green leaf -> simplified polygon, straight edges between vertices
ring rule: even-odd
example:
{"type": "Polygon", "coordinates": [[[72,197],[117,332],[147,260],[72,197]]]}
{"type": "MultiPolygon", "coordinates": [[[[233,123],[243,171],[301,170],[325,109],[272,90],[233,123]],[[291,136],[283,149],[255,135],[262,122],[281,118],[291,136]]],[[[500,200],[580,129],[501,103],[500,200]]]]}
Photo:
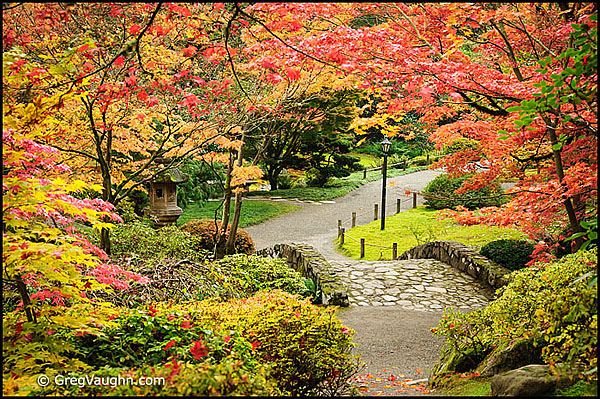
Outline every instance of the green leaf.
{"type": "Polygon", "coordinates": [[[565,241],[569,241],[582,237],[586,235],[586,232],[580,232],[575,234],[574,234],[569,237],[565,239],[565,241]]]}
{"type": "Polygon", "coordinates": [[[560,151],[562,149],[563,145],[561,143],[557,143],[552,146],[552,149],[555,151],[560,151]]]}
{"type": "Polygon", "coordinates": [[[521,106],[511,106],[513,107],[509,107],[505,110],[508,112],[514,112],[519,111],[523,109],[521,106]]]}

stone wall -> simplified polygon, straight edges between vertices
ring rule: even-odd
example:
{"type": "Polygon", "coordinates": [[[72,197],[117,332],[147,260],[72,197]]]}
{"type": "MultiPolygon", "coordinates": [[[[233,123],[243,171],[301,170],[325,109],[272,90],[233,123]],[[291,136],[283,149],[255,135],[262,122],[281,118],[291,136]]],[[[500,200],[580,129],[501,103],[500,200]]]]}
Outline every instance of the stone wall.
{"type": "Polygon", "coordinates": [[[288,265],[298,271],[306,278],[311,278],[321,293],[321,302],[325,305],[349,306],[349,301],[347,292],[343,284],[339,282],[326,259],[315,249],[311,245],[288,243],[282,243],[257,251],[256,255],[274,258],[281,258],[286,259],[288,265]]]}
{"type": "Polygon", "coordinates": [[[452,266],[468,274],[483,283],[490,286],[495,289],[507,284],[507,276],[510,271],[480,254],[476,251],[459,242],[449,241],[434,241],[411,248],[398,257],[398,259],[406,259],[427,258],[439,260],[452,266]]]}

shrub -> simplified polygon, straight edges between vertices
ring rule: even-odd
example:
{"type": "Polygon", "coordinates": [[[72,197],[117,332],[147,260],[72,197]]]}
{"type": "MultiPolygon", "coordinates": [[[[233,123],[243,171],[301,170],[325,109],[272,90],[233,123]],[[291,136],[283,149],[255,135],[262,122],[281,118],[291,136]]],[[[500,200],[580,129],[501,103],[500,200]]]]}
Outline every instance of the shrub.
{"type": "Polygon", "coordinates": [[[193,322],[194,311],[188,311],[186,304],[176,308],[168,306],[162,307],[151,305],[143,310],[120,309],[120,316],[113,320],[116,326],[103,329],[101,333],[74,336],[70,338],[77,352],[76,358],[92,367],[87,374],[97,377],[108,376],[133,376],[136,381],[140,377],[165,377],[166,386],[112,386],[101,386],[71,387],[70,391],[60,393],[61,387],[51,387],[37,394],[49,394],[66,393],[79,395],[100,393],[104,395],[144,394],[164,395],[168,393],[179,395],[260,395],[279,394],[275,382],[270,376],[270,367],[259,363],[250,337],[241,335],[236,331],[215,332],[213,328],[193,322]]]}
{"type": "MultiPolygon", "coordinates": [[[[137,310],[122,309],[120,316],[113,320],[116,326],[103,329],[102,333],[69,337],[79,354],[78,358],[91,365],[93,375],[111,373],[117,375],[127,368],[133,375],[166,376],[167,385],[161,389],[154,387],[118,387],[109,394],[163,394],[167,393],[203,395],[213,394],[232,395],[249,394],[274,395],[333,395],[346,393],[349,388],[348,378],[357,371],[357,358],[351,355],[353,332],[343,326],[334,314],[335,308],[321,308],[288,293],[276,291],[260,293],[248,299],[219,302],[212,300],[177,304],[161,303],[137,310]]],[[[73,394],[91,393],[86,389],[74,389],[73,394]]],[[[42,394],[61,393],[47,389],[42,394]]],[[[103,387],[102,393],[107,394],[108,387],[103,387]]]]}
{"type": "Polygon", "coordinates": [[[219,326],[223,330],[236,329],[243,336],[253,337],[259,360],[273,366],[273,375],[280,389],[287,395],[315,395],[334,396],[346,393],[349,388],[348,380],[358,369],[358,359],[351,354],[353,346],[352,339],[353,331],[344,327],[334,314],[335,308],[321,308],[311,304],[307,299],[300,300],[290,294],[279,291],[262,292],[246,300],[231,301],[224,304],[207,306],[209,302],[200,302],[200,311],[195,314],[199,317],[198,324],[219,326]]]}
{"type": "Polygon", "coordinates": [[[304,296],[308,296],[310,292],[304,279],[300,273],[289,267],[284,259],[277,259],[265,258],[254,255],[238,254],[229,256],[215,262],[215,265],[219,267],[225,274],[237,277],[238,281],[242,283],[244,287],[238,287],[239,291],[244,291],[250,294],[262,290],[267,290],[280,289],[287,292],[304,296]]]}
{"type": "Polygon", "coordinates": [[[144,259],[132,255],[132,257],[115,260],[112,261],[127,270],[132,270],[151,279],[150,284],[134,285],[129,289],[118,293],[100,294],[99,297],[118,306],[134,307],[143,304],[164,301],[175,302],[213,298],[224,299],[245,297],[250,294],[244,288],[245,280],[237,276],[226,273],[215,265],[209,262],[198,263],[187,260],[181,260],[174,258],[168,258],[160,260],[144,259]]]}
{"type": "Polygon", "coordinates": [[[118,306],[136,306],[141,304],[164,301],[176,302],[189,300],[245,298],[261,290],[277,289],[307,297],[313,295],[306,280],[300,273],[289,267],[283,259],[264,258],[254,255],[239,254],[229,255],[218,261],[200,263],[172,258],[157,260],[140,259],[134,256],[120,260],[116,263],[128,270],[134,270],[138,273],[151,279],[149,284],[132,286],[130,289],[117,293],[101,295],[102,298],[118,306]]]}
{"type": "Polygon", "coordinates": [[[481,151],[480,145],[478,141],[474,139],[470,139],[465,137],[460,137],[456,139],[444,149],[446,153],[454,153],[460,151],[470,150],[475,151],[481,151]]]}
{"type": "Polygon", "coordinates": [[[280,189],[288,189],[292,187],[292,177],[288,174],[286,170],[283,170],[279,175],[277,178],[277,188],[280,189]]]}
{"type": "MultiPolygon", "coordinates": [[[[216,232],[215,221],[210,219],[194,219],[182,225],[181,229],[190,233],[199,239],[199,249],[211,251],[214,249],[216,232]]],[[[249,234],[242,229],[238,227],[234,244],[234,249],[235,253],[240,253],[251,254],[255,252],[254,244],[249,234]]],[[[219,230],[221,227],[221,221],[216,221],[219,230]]],[[[228,229],[227,234],[231,234],[230,228],[228,229]]]]}
{"type": "Polygon", "coordinates": [[[217,184],[210,184],[209,181],[218,181],[224,179],[224,168],[222,164],[215,163],[210,166],[204,162],[196,160],[192,160],[188,158],[184,160],[180,167],[181,171],[188,175],[189,179],[185,182],[178,184],[177,189],[177,195],[178,205],[184,208],[196,202],[204,201],[209,198],[221,196],[222,192],[221,186],[217,184]]]}
{"type": "Polygon", "coordinates": [[[489,206],[496,206],[500,205],[505,201],[501,196],[493,197],[497,194],[501,193],[502,190],[498,182],[477,190],[472,190],[460,195],[456,194],[455,191],[462,186],[463,182],[471,176],[467,175],[455,178],[450,178],[446,173],[438,176],[428,184],[422,192],[425,197],[425,204],[434,209],[444,209],[448,208],[453,209],[460,205],[470,209],[476,209],[489,206]]]}
{"type": "Polygon", "coordinates": [[[534,244],[528,242],[523,240],[507,239],[503,239],[490,242],[483,246],[480,251],[481,255],[482,255],[503,266],[511,270],[515,270],[522,269],[531,259],[531,255],[534,249],[534,244]]]}
{"type": "Polygon", "coordinates": [[[539,358],[551,365],[561,362],[580,378],[597,379],[596,364],[597,324],[597,291],[595,285],[589,284],[596,272],[596,249],[589,251],[580,251],[549,263],[526,268],[513,272],[509,283],[498,291],[499,296],[486,307],[466,314],[450,310],[445,313],[436,329],[432,329],[433,334],[447,337],[441,358],[434,367],[431,381],[435,383],[445,375],[457,371],[462,372],[475,369],[483,358],[495,350],[514,346],[529,341],[529,345],[522,345],[532,352],[523,357],[539,358]]]}
{"type": "Polygon", "coordinates": [[[139,221],[128,224],[122,224],[111,232],[112,248],[111,256],[120,257],[135,254],[143,258],[158,261],[162,259],[175,257],[181,259],[187,258],[196,261],[201,261],[205,259],[207,255],[207,251],[203,249],[201,241],[195,236],[187,232],[182,231],[175,226],[166,226],[159,229],[155,229],[144,223],[139,221]]]}

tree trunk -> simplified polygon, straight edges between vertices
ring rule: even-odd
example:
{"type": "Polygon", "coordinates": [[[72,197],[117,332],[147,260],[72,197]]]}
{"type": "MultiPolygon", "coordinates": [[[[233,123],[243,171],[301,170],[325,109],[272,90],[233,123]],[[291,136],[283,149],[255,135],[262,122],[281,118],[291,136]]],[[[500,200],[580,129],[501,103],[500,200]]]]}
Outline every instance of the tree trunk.
{"type": "Polygon", "coordinates": [[[17,289],[21,297],[28,322],[37,322],[36,318],[35,313],[31,307],[31,302],[30,297],[27,291],[27,287],[20,276],[16,276],[16,281],[17,289]]]}
{"type": "Polygon", "coordinates": [[[101,246],[104,251],[107,255],[111,255],[111,245],[110,234],[110,230],[106,228],[102,228],[100,232],[101,244],[101,246]]]}
{"type": "MultiPolygon", "coordinates": [[[[112,188],[110,172],[109,170],[103,170],[103,201],[112,203],[111,192],[111,188],[112,188]]],[[[100,240],[102,249],[107,255],[111,255],[111,250],[110,231],[106,228],[102,228],[100,231],[100,240]]]]}
{"type": "MultiPolygon", "coordinates": [[[[553,150],[553,155],[556,173],[559,181],[562,186],[564,177],[564,170],[562,162],[562,155],[561,157],[562,150],[556,145],[559,144],[555,129],[556,123],[546,116],[541,115],[547,126],[550,140],[553,150]]],[[[569,219],[570,226],[574,233],[577,233],[582,231],[576,212],[571,199],[567,197],[563,202],[567,214],[569,219]]],[[[583,238],[574,239],[574,243],[571,248],[573,253],[577,251],[583,244],[583,238]]]]}
{"type": "Polygon", "coordinates": [[[268,179],[270,184],[270,191],[273,191],[278,189],[277,184],[277,177],[269,176],[268,175],[268,179]]]}
{"type": "MultiPolygon", "coordinates": [[[[237,230],[239,222],[241,212],[242,202],[242,194],[239,190],[235,196],[235,204],[233,217],[230,230],[225,247],[225,254],[234,254],[234,246],[237,235],[237,230]]],[[[238,151],[237,158],[237,166],[241,168],[243,161],[243,148],[245,135],[243,130],[241,139],[242,143],[238,151]]]]}
{"type": "MultiPolygon", "coordinates": [[[[96,145],[98,157],[101,160],[100,165],[103,181],[103,192],[102,196],[104,201],[110,203],[114,201],[112,189],[111,164],[112,159],[111,155],[112,147],[112,138],[113,132],[111,129],[106,130],[106,155],[102,158],[101,139],[96,136],[96,145]]],[[[104,251],[107,255],[111,255],[111,250],[110,231],[103,227],[100,232],[101,246],[104,251]]]]}
{"type": "Polygon", "coordinates": [[[282,171],[284,169],[280,167],[275,167],[274,169],[270,170],[268,170],[267,175],[270,185],[270,191],[273,191],[278,189],[278,177],[282,171]]]}
{"type": "Polygon", "coordinates": [[[226,179],[224,190],[223,213],[220,230],[215,220],[216,229],[214,253],[215,259],[219,259],[223,258],[226,252],[226,247],[227,233],[229,222],[231,198],[232,194],[231,187],[231,183],[233,166],[234,160],[233,155],[231,152],[228,164],[226,179]]]}

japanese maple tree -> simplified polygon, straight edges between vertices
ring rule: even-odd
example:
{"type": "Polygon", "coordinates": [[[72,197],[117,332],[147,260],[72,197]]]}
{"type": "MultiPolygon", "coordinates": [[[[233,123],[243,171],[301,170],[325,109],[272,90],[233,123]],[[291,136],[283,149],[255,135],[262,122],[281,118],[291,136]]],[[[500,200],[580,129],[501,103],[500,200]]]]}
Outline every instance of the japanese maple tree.
{"type": "Polygon", "coordinates": [[[434,3],[412,4],[269,4],[252,5],[244,10],[255,22],[257,42],[254,55],[257,62],[267,60],[272,70],[263,72],[267,77],[299,65],[317,69],[334,67],[339,75],[354,75],[361,80],[359,87],[374,91],[386,101],[380,112],[401,117],[408,112],[417,113],[439,150],[467,138],[471,144],[449,155],[432,167],[445,167],[452,175],[474,174],[457,192],[480,187],[498,179],[516,179],[517,183],[507,204],[501,208],[484,210],[478,215],[462,216],[461,220],[482,223],[516,224],[538,239],[554,237],[566,226],[577,232],[582,220],[597,215],[597,155],[596,82],[597,48],[596,7],[590,3],[498,4],[434,3]]]}

